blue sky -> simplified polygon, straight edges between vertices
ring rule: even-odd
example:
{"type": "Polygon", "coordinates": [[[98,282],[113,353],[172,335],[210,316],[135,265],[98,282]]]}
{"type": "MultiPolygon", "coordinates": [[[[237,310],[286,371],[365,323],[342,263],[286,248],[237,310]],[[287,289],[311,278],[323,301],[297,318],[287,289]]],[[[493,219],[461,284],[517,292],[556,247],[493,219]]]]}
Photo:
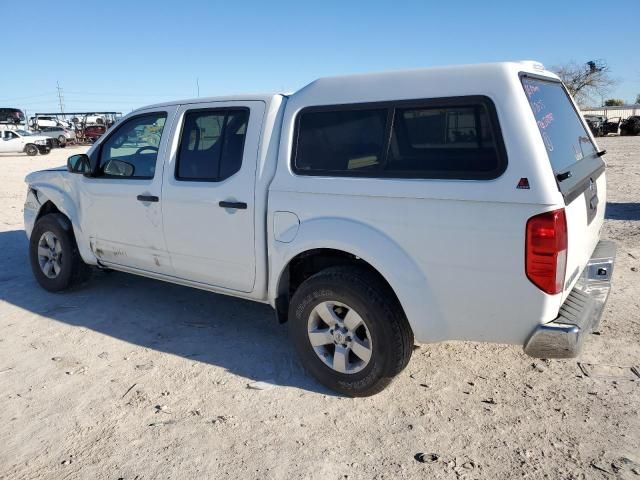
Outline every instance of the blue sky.
{"type": "Polygon", "coordinates": [[[321,76],[453,64],[525,59],[536,59],[549,66],[575,60],[606,59],[619,83],[609,95],[632,102],[640,91],[640,53],[637,34],[640,7],[638,0],[564,2],[560,0],[519,2],[457,1],[442,2],[412,1],[379,2],[374,0],[358,2],[325,0],[316,2],[183,0],[170,2],[139,0],[74,1],[27,1],[3,2],[1,10],[3,47],[0,59],[0,106],[12,106],[32,112],[57,111],[56,81],[63,89],[66,110],[114,110],[126,112],[145,104],[196,96],[196,79],[199,79],[201,97],[243,92],[292,91],[321,76]]]}

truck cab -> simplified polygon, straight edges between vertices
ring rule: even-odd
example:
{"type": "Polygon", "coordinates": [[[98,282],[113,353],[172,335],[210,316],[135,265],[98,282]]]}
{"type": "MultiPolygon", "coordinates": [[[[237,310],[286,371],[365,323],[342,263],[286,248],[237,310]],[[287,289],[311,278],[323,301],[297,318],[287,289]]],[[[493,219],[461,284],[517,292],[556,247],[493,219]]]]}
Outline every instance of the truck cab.
{"type": "Polygon", "coordinates": [[[296,348],[305,366],[321,383],[350,396],[371,395],[385,388],[409,361],[414,343],[462,340],[519,344],[532,357],[563,358],[578,355],[584,338],[598,324],[609,290],[616,246],[600,240],[606,201],[605,163],[590,131],[558,78],[535,62],[510,62],[318,79],[293,94],[249,95],[168,102],[139,109],[126,116],[84,154],[70,157],[66,169],[29,174],[24,216],[33,273],[43,288],[59,292],[86,278],[91,267],[108,268],[270,304],[281,322],[287,322],[296,348]]]}

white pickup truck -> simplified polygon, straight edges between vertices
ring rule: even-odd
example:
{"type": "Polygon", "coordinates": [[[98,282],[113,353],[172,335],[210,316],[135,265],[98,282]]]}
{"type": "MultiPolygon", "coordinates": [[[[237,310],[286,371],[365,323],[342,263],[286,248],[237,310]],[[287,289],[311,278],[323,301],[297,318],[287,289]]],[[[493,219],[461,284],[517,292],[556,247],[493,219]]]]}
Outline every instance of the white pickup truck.
{"type": "Polygon", "coordinates": [[[0,153],[25,153],[29,156],[34,156],[38,154],[48,154],[52,147],[52,141],[45,136],[39,135],[20,129],[6,130],[0,131],[0,153]]]}
{"type": "Polygon", "coordinates": [[[577,356],[585,336],[597,326],[609,291],[615,253],[615,244],[599,240],[606,203],[605,163],[585,123],[559,79],[535,62],[511,62],[317,79],[294,94],[250,95],[178,101],[149,106],[132,112],[84,154],[69,157],[67,169],[30,173],[24,215],[33,272],[40,285],[50,291],[61,291],[86,278],[90,266],[112,269],[271,304],[281,322],[288,321],[292,339],[305,367],[323,384],[346,395],[361,396],[378,393],[408,364],[414,344],[452,340],[486,341],[519,344],[533,357],[558,358],[577,356]]]}

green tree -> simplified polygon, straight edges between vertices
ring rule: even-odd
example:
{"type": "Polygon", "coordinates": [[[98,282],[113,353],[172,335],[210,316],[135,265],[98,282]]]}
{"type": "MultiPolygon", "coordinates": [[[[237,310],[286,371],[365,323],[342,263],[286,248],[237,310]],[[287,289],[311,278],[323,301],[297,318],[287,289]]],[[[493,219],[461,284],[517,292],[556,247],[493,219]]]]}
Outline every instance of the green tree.
{"type": "Polygon", "coordinates": [[[640,94],[638,94],[635,101],[636,104],[640,104],[640,94]]]}
{"type": "Polygon", "coordinates": [[[604,105],[607,106],[621,106],[625,104],[624,100],[611,98],[612,99],[609,99],[605,100],[604,105]]]}

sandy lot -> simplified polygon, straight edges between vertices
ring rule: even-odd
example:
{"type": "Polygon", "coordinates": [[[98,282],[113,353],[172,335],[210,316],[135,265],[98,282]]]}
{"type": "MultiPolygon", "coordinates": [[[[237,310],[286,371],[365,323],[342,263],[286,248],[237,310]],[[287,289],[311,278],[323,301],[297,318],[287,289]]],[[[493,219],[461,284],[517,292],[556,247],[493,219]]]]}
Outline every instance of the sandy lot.
{"type": "Polygon", "coordinates": [[[68,294],[50,294],[37,287],[28,266],[26,238],[22,230],[23,178],[29,171],[61,165],[70,153],[83,151],[79,146],[36,157],[0,155],[0,465],[1,479],[106,479],[305,478],[339,479],[380,478],[545,478],[556,479],[640,478],[640,380],[629,367],[640,367],[640,138],[612,137],[599,142],[609,153],[607,222],[602,236],[616,240],[619,248],[612,292],[599,334],[590,336],[581,359],[564,361],[534,361],[515,346],[457,343],[421,346],[399,379],[383,393],[368,399],[343,399],[322,388],[304,373],[287,338],[286,327],[277,324],[269,307],[119,273],[97,273],[88,284],[68,294]],[[254,381],[268,381],[274,386],[266,391],[248,388],[254,381]],[[422,463],[413,457],[420,453],[432,454],[422,463]]]}

